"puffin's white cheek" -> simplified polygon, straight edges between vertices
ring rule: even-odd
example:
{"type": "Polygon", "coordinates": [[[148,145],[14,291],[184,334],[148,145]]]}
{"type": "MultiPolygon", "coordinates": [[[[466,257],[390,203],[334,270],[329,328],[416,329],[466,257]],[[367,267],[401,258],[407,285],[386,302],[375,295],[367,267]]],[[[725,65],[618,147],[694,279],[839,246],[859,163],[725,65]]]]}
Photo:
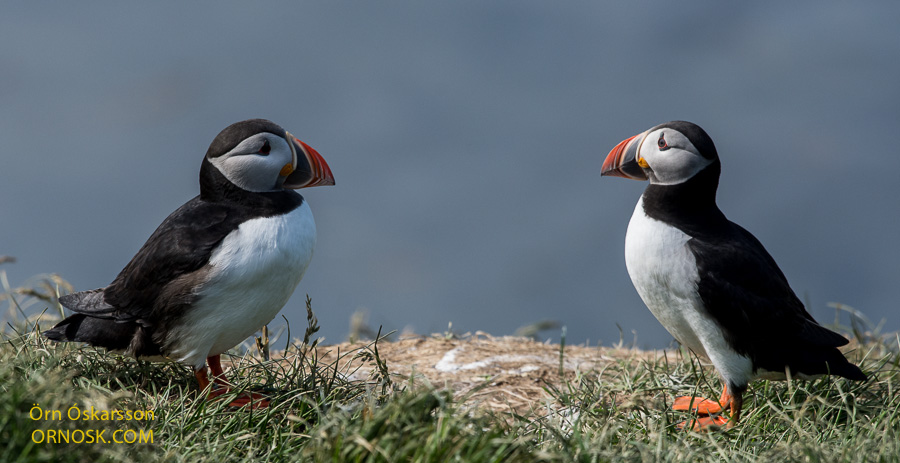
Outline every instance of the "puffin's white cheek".
{"type": "Polygon", "coordinates": [[[278,172],[280,166],[274,167],[271,158],[247,155],[230,157],[224,160],[214,160],[213,163],[228,180],[240,188],[250,191],[257,192],[270,191],[277,188],[278,172]]]}
{"type": "Polygon", "coordinates": [[[650,167],[658,181],[659,184],[677,184],[688,180],[712,162],[702,157],[686,151],[679,150],[677,151],[666,151],[655,154],[653,158],[649,161],[650,167]]]}

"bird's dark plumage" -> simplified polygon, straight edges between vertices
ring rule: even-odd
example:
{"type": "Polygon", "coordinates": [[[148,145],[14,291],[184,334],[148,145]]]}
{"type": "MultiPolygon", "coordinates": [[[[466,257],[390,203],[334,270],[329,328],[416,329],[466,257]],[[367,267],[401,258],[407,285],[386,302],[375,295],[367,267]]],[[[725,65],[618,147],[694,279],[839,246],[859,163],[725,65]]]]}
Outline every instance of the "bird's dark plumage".
{"type": "MultiPolygon", "coordinates": [[[[220,167],[214,166],[211,160],[227,156],[244,155],[264,168],[270,153],[232,153],[239,145],[252,137],[267,133],[283,139],[282,160],[272,168],[271,185],[276,186],[276,178],[285,162],[304,166],[318,162],[323,184],[334,184],[330,171],[316,152],[311,155],[306,151],[308,147],[292,137],[281,127],[267,120],[255,119],[236,123],[226,128],[213,140],[202,162],[200,172],[200,194],[183,205],[166,218],[108,287],[61,296],[60,304],[76,313],[44,333],[49,339],[61,341],[80,341],[137,356],[168,355],[170,329],[185,322],[184,318],[203,295],[212,270],[209,264],[214,253],[228,236],[232,234],[243,224],[255,219],[284,216],[304,205],[304,198],[292,189],[274,188],[270,191],[248,191],[227,178],[220,167]]],[[[230,174],[239,177],[247,175],[261,177],[265,175],[248,169],[246,163],[230,174]]],[[[305,267],[296,270],[301,276],[305,267]]]]}
{"type": "MultiPolygon", "coordinates": [[[[619,143],[604,160],[603,174],[650,181],[633,214],[626,237],[626,265],[635,287],[647,306],[677,340],[698,354],[709,358],[726,381],[726,389],[720,401],[730,402],[735,422],[739,417],[743,392],[751,380],[758,377],[782,378],[786,371],[795,376],[806,377],[829,373],[855,380],[866,380],[866,376],[857,366],[850,363],[837,348],[849,343],[844,337],[818,324],[796,296],[773,258],[751,233],[727,219],[715,203],[721,165],[715,145],[703,129],[689,122],[676,121],[659,125],[619,143]]],[[[691,402],[680,398],[675,402],[675,409],[686,409],[691,402]]],[[[709,400],[700,409],[717,410],[709,400]]]]}
{"type": "Polygon", "coordinates": [[[116,324],[94,322],[84,323],[81,316],[71,321],[67,319],[45,333],[48,338],[58,340],[83,341],[114,350],[121,350],[123,345],[130,348],[127,353],[137,356],[157,356],[163,347],[160,333],[165,333],[168,326],[178,321],[185,309],[194,302],[193,288],[203,280],[202,269],[208,262],[212,252],[226,236],[247,220],[257,217],[266,217],[286,213],[300,206],[304,197],[293,191],[284,190],[270,193],[251,193],[234,186],[210,165],[206,172],[214,188],[208,188],[207,200],[198,195],[167,217],[110,285],[105,288],[61,296],[60,303],[71,310],[88,316],[112,321],[116,324]],[[84,327],[76,340],[65,334],[77,326],[84,327]],[[103,326],[103,330],[85,328],[103,326]]]}
{"type": "Polygon", "coordinates": [[[672,185],[649,185],[644,193],[643,209],[647,216],[677,228],[690,237],[687,245],[695,256],[699,274],[698,291],[705,308],[721,327],[726,338],[736,351],[751,358],[755,367],[770,371],[782,371],[789,366],[794,373],[810,375],[829,373],[856,379],[866,378],[859,368],[847,361],[837,348],[849,343],[844,337],[819,325],[808,313],[789,285],[787,279],[766,249],[750,232],[728,220],[714,202],[721,164],[717,160],[684,183],[672,185]]]}

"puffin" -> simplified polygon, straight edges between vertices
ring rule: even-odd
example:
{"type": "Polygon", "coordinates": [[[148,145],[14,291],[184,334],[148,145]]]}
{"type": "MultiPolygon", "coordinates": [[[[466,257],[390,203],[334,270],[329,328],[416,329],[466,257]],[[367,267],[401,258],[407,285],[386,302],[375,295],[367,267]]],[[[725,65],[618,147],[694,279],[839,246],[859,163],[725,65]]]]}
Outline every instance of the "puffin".
{"type": "MultiPolygon", "coordinates": [[[[211,400],[230,390],[219,357],[270,322],[290,298],[309,265],[316,242],[315,222],[307,201],[295,189],[335,184],[331,169],[317,151],[268,119],[251,119],[231,124],[214,138],[202,160],[199,177],[200,194],[177,209],[164,220],[114,280],[106,287],[59,296],[59,304],[75,313],[42,334],[49,339],[62,342],[82,342],[142,359],[177,361],[192,367],[201,388],[211,400]],[[208,377],[208,368],[213,374],[213,386],[208,377]]],[[[242,394],[229,405],[265,408],[269,402],[259,394],[242,394]]]]}
{"type": "Polygon", "coordinates": [[[827,373],[862,382],[868,378],[857,366],[849,362],[837,348],[848,343],[847,339],[817,323],[794,293],[782,271],[757,238],[727,218],[715,203],[721,165],[714,142],[700,126],[686,121],[673,121],[658,125],[622,141],[611,150],[603,162],[601,176],[613,176],[650,182],[638,201],[627,228],[625,243],[625,259],[627,271],[641,299],[657,319],[678,342],[699,357],[708,359],[723,379],[724,387],[719,400],[691,397],[676,397],[672,409],[696,412],[697,419],[680,423],[678,427],[697,430],[726,426],[730,428],[739,423],[744,393],[751,381],[758,379],[784,380],[788,377],[810,379],[827,373]]]}

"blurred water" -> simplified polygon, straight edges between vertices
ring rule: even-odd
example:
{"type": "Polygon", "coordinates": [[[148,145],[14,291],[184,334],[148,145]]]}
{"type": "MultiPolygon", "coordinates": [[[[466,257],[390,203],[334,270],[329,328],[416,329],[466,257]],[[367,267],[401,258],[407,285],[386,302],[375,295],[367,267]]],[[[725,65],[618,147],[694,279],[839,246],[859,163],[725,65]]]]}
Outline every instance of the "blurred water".
{"type": "Polygon", "coordinates": [[[598,177],[603,157],[617,142],[660,122],[685,118],[703,126],[716,142],[724,166],[718,202],[728,216],[755,234],[780,264],[795,290],[821,322],[833,321],[832,300],[855,306],[890,330],[900,329],[896,306],[900,296],[897,129],[900,125],[900,41],[896,35],[900,4],[889,2],[861,5],[832,2],[721,4],[693,2],[636,4],[534,1],[419,3],[272,2],[261,6],[233,2],[106,4],[8,5],[0,17],[0,254],[17,256],[17,264],[3,266],[14,284],[41,272],[58,272],[80,290],[107,285],[167,214],[198,193],[197,170],[210,140],[227,124],[251,117],[271,118],[317,149],[334,169],[337,186],[303,191],[316,215],[320,241],[311,268],[284,312],[296,334],[305,326],[304,295],[310,294],[327,342],[342,341],[354,311],[368,310],[370,324],[425,333],[452,329],[506,334],[543,318],[557,320],[568,327],[568,342],[617,342],[620,330],[643,346],[667,346],[671,339],[641,303],[625,272],[623,253],[625,226],[645,184],[598,177]]]}

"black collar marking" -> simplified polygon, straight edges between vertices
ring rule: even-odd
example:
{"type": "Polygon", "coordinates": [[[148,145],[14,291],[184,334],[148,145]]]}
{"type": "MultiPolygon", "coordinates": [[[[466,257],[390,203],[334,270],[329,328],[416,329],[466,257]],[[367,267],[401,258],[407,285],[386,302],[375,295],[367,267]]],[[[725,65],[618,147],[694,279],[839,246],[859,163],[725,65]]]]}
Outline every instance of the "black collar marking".
{"type": "Polygon", "coordinates": [[[715,200],[721,166],[720,162],[717,160],[683,183],[670,185],[650,184],[643,194],[643,208],[646,215],[675,227],[692,237],[716,232],[729,223],[717,206],[715,200]]]}
{"type": "Polygon", "coordinates": [[[242,189],[228,180],[208,159],[204,158],[200,171],[200,193],[199,198],[205,201],[216,203],[230,203],[248,209],[246,220],[257,217],[263,217],[279,215],[291,211],[302,203],[302,196],[292,190],[285,189],[268,192],[253,192],[242,189]]]}

